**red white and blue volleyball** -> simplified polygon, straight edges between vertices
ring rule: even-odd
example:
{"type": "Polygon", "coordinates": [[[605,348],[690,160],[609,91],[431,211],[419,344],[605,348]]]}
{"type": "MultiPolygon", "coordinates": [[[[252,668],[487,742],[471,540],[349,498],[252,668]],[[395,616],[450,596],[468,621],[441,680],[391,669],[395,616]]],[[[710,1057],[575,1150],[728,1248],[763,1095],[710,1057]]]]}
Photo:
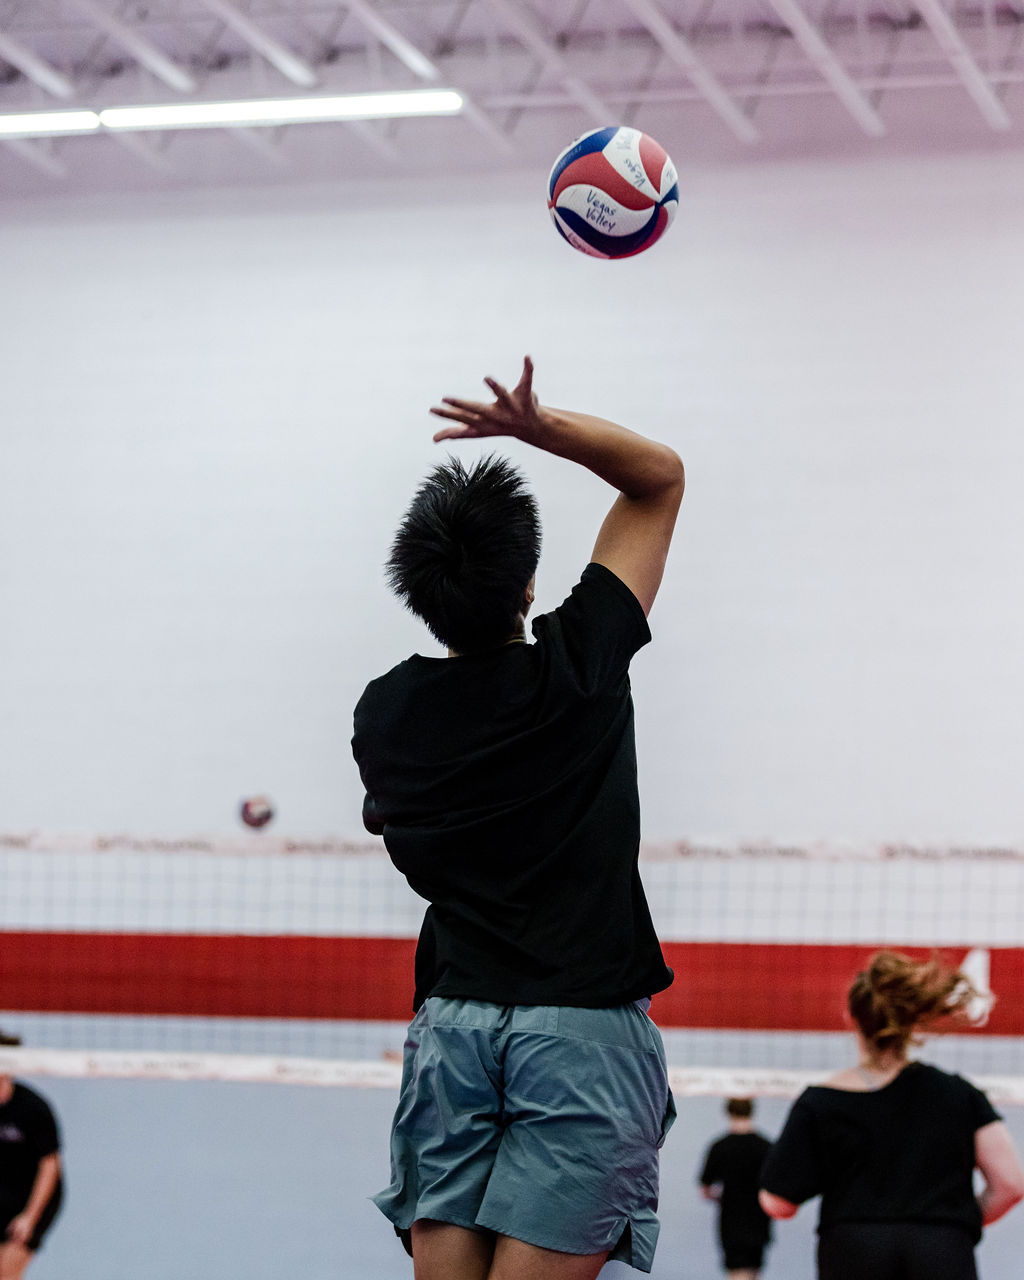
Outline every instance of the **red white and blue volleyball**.
{"type": "Polygon", "coordinates": [[[663,148],[647,134],[627,126],[607,126],[584,134],[558,155],[549,178],[548,207],[557,230],[570,245],[588,255],[605,259],[630,257],[648,249],[664,234],[675,214],[679,200],[676,168],[663,148]]]}

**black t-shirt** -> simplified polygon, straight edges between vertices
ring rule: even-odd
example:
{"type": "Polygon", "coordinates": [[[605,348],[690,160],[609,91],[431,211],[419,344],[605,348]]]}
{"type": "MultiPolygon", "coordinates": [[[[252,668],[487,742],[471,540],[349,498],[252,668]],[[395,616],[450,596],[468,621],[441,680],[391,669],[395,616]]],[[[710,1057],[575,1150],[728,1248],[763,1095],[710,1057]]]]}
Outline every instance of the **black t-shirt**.
{"type": "Polygon", "coordinates": [[[760,1133],[752,1131],[745,1133],[729,1133],[712,1144],[708,1150],[700,1179],[702,1186],[720,1185],[722,1189],[719,1203],[721,1214],[720,1224],[722,1237],[752,1237],[765,1240],[770,1237],[770,1219],[761,1208],[758,1201],[761,1169],[772,1143],[760,1133]]]}
{"type": "Polygon", "coordinates": [[[631,656],[651,638],[644,613],[630,590],[609,570],[592,563],[563,605],[533,621],[534,644],[515,643],[454,658],[412,657],[369,685],[355,709],[353,749],[367,793],[363,817],[368,829],[382,833],[391,859],[417,893],[429,901],[417,947],[414,1009],[430,995],[479,999],[502,1004],[541,1004],[599,1007],[622,1004],[663,989],[673,980],[656,938],[637,867],[640,826],[633,716],[628,671],[631,656]]]}
{"type": "Polygon", "coordinates": [[[44,1099],[32,1089],[16,1081],[9,1102],[0,1106],[0,1218],[12,1216],[21,1211],[29,1199],[41,1159],[59,1150],[59,1136],[54,1114],[44,1099]]]}
{"type": "Polygon", "coordinates": [[[973,1190],[976,1130],[1000,1118],[983,1092],[961,1077],[922,1063],[911,1063],[887,1086],[871,1092],[855,1092],[822,1086],[807,1088],[795,1102],[782,1132],[769,1155],[761,1179],[765,1189],[797,1204],[821,1193],[820,1231],[838,1222],[863,1221],[937,1222],[965,1226],[976,1241],[981,1236],[981,1215],[973,1190]]]}

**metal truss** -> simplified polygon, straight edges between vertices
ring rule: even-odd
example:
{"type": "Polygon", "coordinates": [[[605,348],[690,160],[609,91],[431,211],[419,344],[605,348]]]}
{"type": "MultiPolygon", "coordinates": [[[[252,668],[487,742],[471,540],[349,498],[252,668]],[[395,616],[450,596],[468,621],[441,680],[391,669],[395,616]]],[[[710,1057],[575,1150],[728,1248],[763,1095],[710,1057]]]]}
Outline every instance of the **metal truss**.
{"type": "MultiPolygon", "coordinates": [[[[940,106],[934,118],[954,123],[961,137],[968,117],[982,137],[1024,130],[1024,0],[593,0],[0,0],[0,112],[247,96],[263,97],[433,86],[459,89],[466,103],[462,116],[434,126],[449,131],[455,147],[470,127],[487,142],[480,154],[532,163],[532,139],[559,130],[566,139],[596,124],[671,119],[699,130],[706,144],[753,154],[766,144],[765,107],[786,99],[821,102],[837,138],[877,139],[898,132],[905,114],[889,108],[917,92],[940,106]]],[[[77,147],[122,147],[125,158],[161,171],[177,166],[188,178],[188,156],[169,139],[135,135],[114,139],[6,140],[0,162],[32,165],[59,179],[77,147]]],[[[331,125],[387,161],[415,165],[419,151],[413,127],[400,121],[331,125]]],[[[287,159],[300,125],[281,130],[231,129],[232,142],[254,150],[267,165],[287,159]]],[[[785,116],[772,111],[771,148],[785,148],[785,116]]]]}

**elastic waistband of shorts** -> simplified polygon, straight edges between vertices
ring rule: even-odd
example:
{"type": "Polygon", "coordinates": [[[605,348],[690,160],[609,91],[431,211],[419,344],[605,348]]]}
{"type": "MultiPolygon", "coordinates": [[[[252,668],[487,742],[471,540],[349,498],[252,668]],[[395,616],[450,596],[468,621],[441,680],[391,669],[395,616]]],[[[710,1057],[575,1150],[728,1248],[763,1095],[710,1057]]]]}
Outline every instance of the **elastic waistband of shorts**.
{"type": "Polygon", "coordinates": [[[635,1050],[662,1053],[660,1038],[647,1014],[648,999],[606,1008],[592,1008],[571,1006],[501,1005],[470,999],[431,997],[424,1002],[412,1025],[480,1032],[494,1038],[513,1033],[544,1035],[560,1039],[589,1041],[635,1050]]]}

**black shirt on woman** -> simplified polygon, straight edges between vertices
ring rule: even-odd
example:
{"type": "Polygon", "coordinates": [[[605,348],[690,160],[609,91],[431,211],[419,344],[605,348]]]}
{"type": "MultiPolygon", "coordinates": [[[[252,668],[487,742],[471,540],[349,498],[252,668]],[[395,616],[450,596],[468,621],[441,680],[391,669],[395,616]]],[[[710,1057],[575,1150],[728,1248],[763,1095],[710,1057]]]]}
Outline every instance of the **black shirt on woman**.
{"type": "Polygon", "coordinates": [[[532,622],[535,640],[449,658],[412,657],[368,685],[355,710],[353,749],[367,794],[363,814],[368,829],[382,833],[391,859],[417,893],[429,901],[417,947],[414,1010],[430,995],[516,1004],[610,1007],[651,995],[672,982],[654,931],[637,867],[640,829],[633,713],[628,670],[631,657],[651,638],[644,612],[632,592],[608,569],[591,563],[565,603],[532,622]]]}
{"type": "Polygon", "coordinates": [[[796,1204],[821,1194],[819,1232],[842,1222],[905,1222],[950,1224],[964,1227],[976,1243],[981,1234],[981,1213],[973,1189],[976,1130],[1001,1118],[983,1092],[963,1078],[923,1063],[910,1063],[886,1086],[866,1093],[821,1086],[807,1088],[794,1103],[783,1130],[767,1158],[760,1184],[768,1191],[796,1204]]]}

